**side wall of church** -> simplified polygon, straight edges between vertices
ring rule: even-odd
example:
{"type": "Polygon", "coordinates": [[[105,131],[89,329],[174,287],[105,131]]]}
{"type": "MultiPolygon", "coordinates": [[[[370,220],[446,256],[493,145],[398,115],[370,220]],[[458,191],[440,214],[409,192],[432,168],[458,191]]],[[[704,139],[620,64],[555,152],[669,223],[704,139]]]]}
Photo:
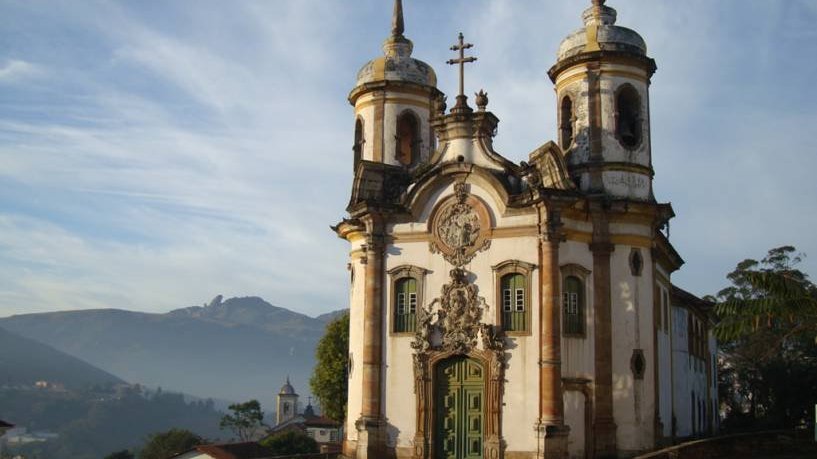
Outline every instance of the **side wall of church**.
{"type": "MultiPolygon", "coordinates": [[[[676,436],[683,437],[705,434],[707,429],[707,421],[711,421],[712,401],[716,400],[717,386],[713,384],[713,374],[705,361],[692,355],[689,350],[688,341],[688,323],[690,312],[687,308],[673,305],[673,312],[674,325],[673,330],[673,358],[675,397],[676,436]]],[[[714,347],[714,343],[711,337],[708,339],[710,352],[710,360],[715,357],[711,352],[714,347]]]]}
{"type": "MultiPolygon", "coordinates": [[[[652,270],[647,268],[653,264],[648,248],[617,244],[611,258],[612,323],[613,327],[613,412],[617,428],[617,440],[619,451],[638,451],[653,447],[653,429],[655,374],[652,368],[654,360],[653,325],[653,283],[652,270]],[[640,250],[645,266],[640,276],[634,276],[630,267],[631,250],[640,250]],[[638,352],[642,353],[644,368],[642,377],[636,377],[634,363],[638,352]]],[[[648,232],[649,228],[636,225],[627,225],[630,234],[648,232]]]]}
{"type": "MultiPolygon", "coordinates": [[[[663,428],[661,435],[666,438],[672,437],[672,411],[673,397],[672,374],[672,346],[670,333],[672,329],[670,306],[668,301],[669,297],[669,286],[663,282],[656,279],[656,291],[657,297],[653,299],[655,306],[654,311],[657,316],[655,320],[657,342],[659,383],[659,413],[663,428]]],[[[665,277],[669,276],[657,269],[665,277]]]]}

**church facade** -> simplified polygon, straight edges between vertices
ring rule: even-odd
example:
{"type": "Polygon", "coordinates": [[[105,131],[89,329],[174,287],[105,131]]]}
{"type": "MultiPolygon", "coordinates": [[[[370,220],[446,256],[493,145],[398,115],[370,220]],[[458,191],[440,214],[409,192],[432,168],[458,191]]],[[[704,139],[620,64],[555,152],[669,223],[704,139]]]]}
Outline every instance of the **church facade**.
{"type": "Polygon", "coordinates": [[[616,24],[616,11],[597,0],[583,14],[584,26],[563,41],[549,76],[556,88],[559,138],[534,150],[522,164],[511,162],[493,149],[499,119],[487,109],[488,97],[481,90],[470,107],[464,92],[462,66],[474,60],[462,35],[453,49],[459,54],[449,62],[460,66],[460,91],[450,110],[431,66],[412,57],[412,42],[405,37],[402,1],[396,0],[391,35],[383,45],[384,55],[365,64],[349,97],[355,113],[354,180],[347,218],[332,228],[351,245],[349,264],[351,306],[349,388],[344,455],[356,458],[578,458],[625,457],[684,437],[712,432],[717,423],[714,344],[708,304],[672,285],[671,276],[684,262],[668,240],[668,221],[675,216],[671,206],[657,201],[653,195],[648,86],[656,66],[639,34],[616,24]]]}

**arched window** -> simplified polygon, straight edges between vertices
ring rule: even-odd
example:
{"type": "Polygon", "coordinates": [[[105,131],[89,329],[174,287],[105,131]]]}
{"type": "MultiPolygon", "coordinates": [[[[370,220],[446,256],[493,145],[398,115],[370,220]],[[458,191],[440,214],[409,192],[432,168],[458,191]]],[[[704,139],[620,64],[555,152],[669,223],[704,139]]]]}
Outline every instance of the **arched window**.
{"type": "Polygon", "coordinates": [[[400,115],[397,120],[396,143],[396,151],[395,155],[398,162],[405,166],[409,166],[415,163],[417,159],[417,151],[420,140],[419,129],[419,123],[415,115],[411,112],[407,111],[400,115]]]}
{"type": "Polygon", "coordinates": [[[362,152],[365,139],[364,138],[364,128],[362,119],[358,118],[356,121],[355,126],[354,143],[353,148],[354,156],[353,167],[356,172],[359,163],[362,158],[362,152]]]}
{"type": "Polygon", "coordinates": [[[563,150],[567,151],[570,147],[573,141],[573,103],[569,96],[565,96],[562,100],[560,114],[560,123],[561,145],[563,150]]]}
{"type": "Polygon", "coordinates": [[[618,90],[616,98],[616,135],[620,143],[625,147],[629,149],[636,148],[641,142],[642,131],[641,126],[642,117],[641,110],[641,99],[635,88],[629,84],[625,84],[618,90]]]}
{"type": "Polygon", "coordinates": [[[409,277],[398,280],[395,285],[395,297],[394,301],[395,309],[394,332],[414,332],[416,328],[416,313],[418,301],[417,286],[417,279],[409,277]]]}
{"type": "Polygon", "coordinates": [[[526,281],[524,274],[515,273],[506,275],[501,278],[502,323],[503,329],[507,331],[523,331],[527,330],[526,323],[527,300],[526,281]]]}
{"type": "Polygon", "coordinates": [[[564,281],[563,299],[564,325],[564,334],[569,335],[583,335],[585,332],[584,326],[585,322],[585,311],[584,286],[582,280],[575,276],[567,276],[564,281]]]}

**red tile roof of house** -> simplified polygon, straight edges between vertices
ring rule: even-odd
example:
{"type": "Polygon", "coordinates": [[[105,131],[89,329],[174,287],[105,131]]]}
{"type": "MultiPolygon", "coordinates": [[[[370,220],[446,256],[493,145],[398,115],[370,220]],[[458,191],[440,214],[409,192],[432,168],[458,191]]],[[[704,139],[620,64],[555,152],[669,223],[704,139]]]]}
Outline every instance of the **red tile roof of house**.
{"type": "Polygon", "coordinates": [[[272,452],[266,448],[255,442],[246,442],[242,443],[199,445],[184,453],[192,451],[196,451],[200,453],[206,454],[216,459],[265,459],[273,456],[272,452]]]}

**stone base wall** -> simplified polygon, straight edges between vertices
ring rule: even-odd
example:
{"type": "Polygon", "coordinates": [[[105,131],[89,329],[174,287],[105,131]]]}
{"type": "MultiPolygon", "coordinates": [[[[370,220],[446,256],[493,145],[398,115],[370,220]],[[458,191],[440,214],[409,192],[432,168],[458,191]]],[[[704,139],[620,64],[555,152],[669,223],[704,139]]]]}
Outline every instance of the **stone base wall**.
{"type": "Polygon", "coordinates": [[[806,457],[817,457],[817,446],[812,439],[800,432],[782,431],[770,431],[723,436],[687,442],[671,447],[638,456],[633,459],[686,459],[733,458],[776,457],[784,453],[815,452],[814,456],[802,456],[806,457]]]}

